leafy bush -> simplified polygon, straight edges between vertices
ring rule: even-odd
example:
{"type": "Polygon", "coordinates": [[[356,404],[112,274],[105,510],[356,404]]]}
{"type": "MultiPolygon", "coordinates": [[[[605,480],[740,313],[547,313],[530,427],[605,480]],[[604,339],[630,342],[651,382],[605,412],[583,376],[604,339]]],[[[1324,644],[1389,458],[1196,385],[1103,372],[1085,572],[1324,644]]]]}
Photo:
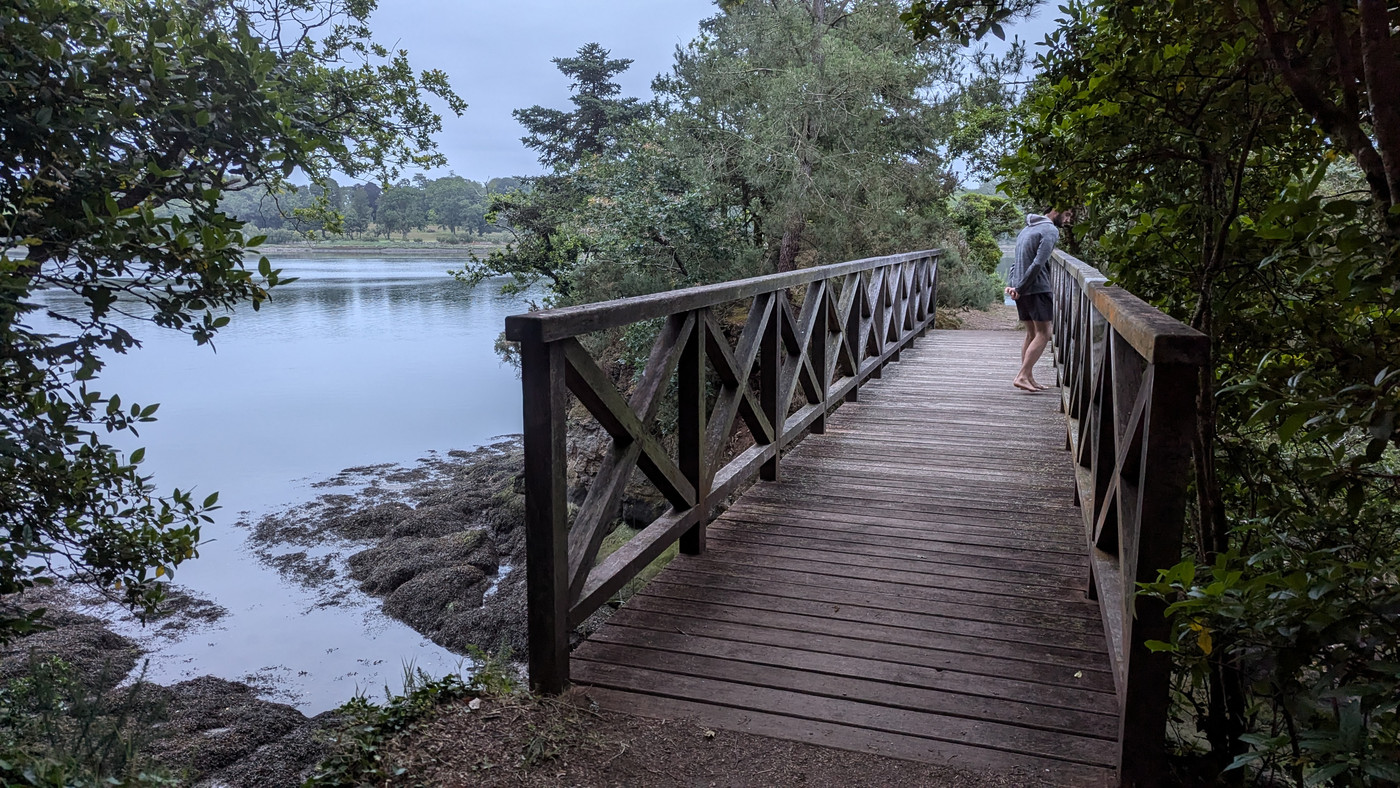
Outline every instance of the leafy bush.
{"type": "Polygon", "coordinates": [[[142,758],[138,752],[149,732],[150,707],[141,701],[142,683],[138,680],[128,688],[105,695],[102,689],[113,683],[114,676],[100,675],[92,687],[83,686],[71,665],[59,657],[32,658],[27,673],[0,688],[0,777],[6,786],[32,786],[36,788],[81,788],[101,786],[163,786],[180,784],[142,758]]]}
{"type": "Polygon", "coordinates": [[[1179,696],[1194,703],[1193,687],[1205,685],[1217,643],[1228,649],[1228,657],[1248,679],[1254,700],[1250,715],[1258,721],[1242,740],[1250,746],[1229,765],[1230,770],[1246,767],[1266,772],[1283,771],[1300,784],[1318,784],[1351,775],[1344,784],[1365,784],[1368,779],[1400,783],[1400,584],[1400,556],[1392,549],[1380,553],[1355,544],[1323,549],[1300,549],[1294,540],[1261,523],[1252,531],[1265,545],[1253,555],[1243,556],[1233,550],[1219,556],[1212,567],[1198,567],[1193,560],[1184,561],[1147,587],[1147,593],[1169,600],[1174,636],[1172,642],[1150,644],[1154,649],[1173,652],[1181,666],[1179,696]]]}
{"type": "Polygon", "coordinates": [[[379,705],[361,694],[345,704],[338,710],[349,719],[340,734],[334,737],[335,754],[323,761],[305,784],[306,788],[346,788],[377,783],[401,775],[403,770],[391,771],[383,761],[379,750],[393,738],[409,731],[446,705],[483,695],[506,695],[517,691],[519,685],[511,661],[511,650],[506,646],[493,655],[469,646],[469,653],[475,664],[471,679],[467,683],[454,674],[436,680],[420,669],[406,668],[402,694],[395,694],[386,689],[386,701],[379,705]]]}
{"type": "Polygon", "coordinates": [[[937,305],[946,308],[971,308],[984,309],[1000,300],[1003,286],[995,276],[981,266],[972,262],[955,247],[946,248],[938,264],[938,282],[937,305]]]}
{"type": "Polygon", "coordinates": [[[969,192],[959,195],[952,205],[951,218],[963,232],[970,251],[969,258],[983,270],[990,274],[995,271],[1003,255],[996,238],[1015,232],[1022,226],[1024,217],[1012,202],[1005,198],[969,192]]]}

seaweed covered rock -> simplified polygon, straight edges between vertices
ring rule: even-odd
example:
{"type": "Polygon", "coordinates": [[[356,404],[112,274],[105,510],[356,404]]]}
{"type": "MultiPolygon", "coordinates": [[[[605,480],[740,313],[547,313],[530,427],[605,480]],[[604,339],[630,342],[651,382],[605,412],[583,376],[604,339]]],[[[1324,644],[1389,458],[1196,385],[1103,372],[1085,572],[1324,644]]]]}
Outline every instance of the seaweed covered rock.
{"type": "Polygon", "coordinates": [[[454,613],[472,613],[481,607],[487,583],[486,575],[478,568],[468,565],[432,569],[403,584],[387,597],[384,604],[384,611],[431,637],[440,626],[444,618],[454,613]]]}
{"type": "Polygon", "coordinates": [[[56,607],[55,604],[66,604],[59,595],[42,588],[30,591],[18,598],[5,601],[4,607],[14,612],[25,612],[36,607],[44,607],[48,610],[42,621],[44,629],[18,638],[0,647],[0,685],[29,674],[35,662],[57,657],[67,663],[67,669],[76,683],[91,692],[104,692],[125,678],[136,665],[141,652],[135,642],[111,631],[97,618],[56,607]]]}
{"type": "Polygon", "coordinates": [[[156,711],[149,754],[173,772],[184,774],[191,784],[206,786],[264,786],[272,788],[299,786],[309,772],[330,751],[326,732],[340,722],[337,713],[331,712],[309,719],[292,707],[260,699],[251,686],[206,675],[168,687],[145,685],[146,702],[156,711]]]}

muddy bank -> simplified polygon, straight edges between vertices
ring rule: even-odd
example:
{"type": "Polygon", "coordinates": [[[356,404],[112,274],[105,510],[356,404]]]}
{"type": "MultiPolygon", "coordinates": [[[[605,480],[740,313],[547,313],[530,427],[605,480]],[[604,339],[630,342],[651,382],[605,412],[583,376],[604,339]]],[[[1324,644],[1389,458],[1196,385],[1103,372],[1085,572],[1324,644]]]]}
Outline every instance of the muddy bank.
{"type": "MultiPolygon", "coordinates": [[[[39,589],[4,603],[13,610],[48,609],[42,624],[49,629],[28,634],[0,647],[0,685],[15,689],[37,677],[53,686],[69,708],[91,709],[89,745],[107,730],[119,730],[139,743],[141,763],[163,770],[191,786],[297,786],[330,751],[332,733],[341,721],[335,711],[308,718],[290,706],[259,699],[256,689],[246,684],[205,676],[166,687],[141,680],[141,649],[136,642],[112,631],[102,620],[73,610],[91,601],[57,589],[39,589]]],[[[163,631],[183,631],[209,625],[221,615],[219,607],[175,589],[151,626],[163,631]]],[[[11,691],[10,700],[21,714],[42,715],[41,705],[28,708],[25,690],[11,691]]]]}

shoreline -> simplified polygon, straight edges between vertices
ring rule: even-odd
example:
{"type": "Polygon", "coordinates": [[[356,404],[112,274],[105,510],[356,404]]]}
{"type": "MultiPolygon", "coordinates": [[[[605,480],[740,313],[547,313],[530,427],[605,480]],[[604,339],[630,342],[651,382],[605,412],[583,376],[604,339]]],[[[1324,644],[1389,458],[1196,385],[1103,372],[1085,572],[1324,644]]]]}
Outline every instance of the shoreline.
{"type": "Polygon", "coordinates": [[[388,246],[360,245],[284,244],[267,244],[247,249],[244,256],[251,257],[279,255],[289,257],[379,256],[388,257],[421,257],[451,259],[469,259],[474,254],[482,254],[503,246],[495,243],[444,245],[423,243],[388,246]]]}
{"type": "MultiPolygon", "coordinates": [[[[463,670],[473,664],[472,650],[525,652],[523,502],[515,480],[523,464],[519,436],[504,436],[483,446],[408,465],[387,464],[347,468],[312,485],[323,493],[312,501],[241,523],[249,549],[290,583],[316,589],[330,606],[363,604],[350,598],[363,595],[370,604],[460,657],[463,670]],[[322,556],[317,549],[334,540],[338,553],[322,556]]],[[[202,670],[181,681],[148,679],[147,667],[153,655],[176,639],[194,638],[219,627],[227,609],[172,585],[167,601],[153,618],[136,628],[134,617],[77,588],[45,588],[5,602],[46,608],[49,628],[0,647],[0,687],[56,659],[72,666],[76,693],[109,700],[111,714],[141,716],[152,733],[142,744],[142,754],[196,785],[298,786],[330,752],[330,740],[344,721],[341,707],[364,691],[347,692],[334,708],[304,712],[277,697],[288,694],[288,676],[222,678],[202,670]]]]}

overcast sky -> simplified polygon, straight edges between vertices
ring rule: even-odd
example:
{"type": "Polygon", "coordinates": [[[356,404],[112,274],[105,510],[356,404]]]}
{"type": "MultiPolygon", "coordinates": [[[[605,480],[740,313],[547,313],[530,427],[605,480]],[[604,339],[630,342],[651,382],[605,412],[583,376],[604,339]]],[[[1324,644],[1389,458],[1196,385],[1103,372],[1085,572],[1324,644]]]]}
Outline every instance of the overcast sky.
{"type": "MultiPolygon", "coordinates": [[[[524,131],[510,114],[513,109],[537,105],[567,109],[570,91],[565,77],[556,70],[551,58],[573,55],[580,46],[595,41],[610,51],[613,58],[631,58],[635,63],[619,79],[624,95],[649,98],[652,77],[670,68],[676,47],[694,39],[700,21],[719,12],[713,0],[514,0],[510,2],[487,2],[483,0],[381,0],[369,23],[379,42],[407,50],[416,69],[437,68],[447,72],[454,88],[470,105],[460,118],[441,107],[444,128],[437,141],[449,162],[448,169],[479,182],[498,176],[539,174],[535,153],[519,143],[524,131]]],[[[1043,4],[1039,19],[1018,26],[1014,31],[1026,40],[1040,41],[1056,15],[1051,4],[1043,4]]]]}

